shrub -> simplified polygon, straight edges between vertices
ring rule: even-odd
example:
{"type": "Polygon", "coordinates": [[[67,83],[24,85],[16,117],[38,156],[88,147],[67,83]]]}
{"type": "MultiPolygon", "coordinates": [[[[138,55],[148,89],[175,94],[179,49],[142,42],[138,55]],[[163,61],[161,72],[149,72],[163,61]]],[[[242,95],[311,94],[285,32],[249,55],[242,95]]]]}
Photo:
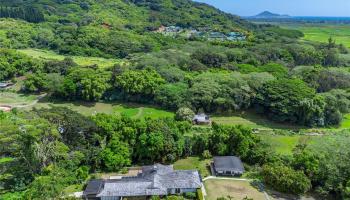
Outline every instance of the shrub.
{"type": "Polygon", "coordinates": [[[212,156],[209,150],[205,150],[202,154],[202,158],[205,159],[210,159],[212,156]]]}
{"type": "Polygon", "coordinates": [[[201,189],[197,189],[197,196],[198,200],[204,200],[204,197],[201,189]]]}
{"type": "Polygon", "coordinates": [[[196,195],[197,197],[196,193],[192,192],[188,192],[184,194],[184,197],[187,199],[196,199],[196,195]]]}
{"type": "Polygon", "coordinates": [[[311,182],[302,171],[296,171],[293,169],[287,166],[279,165],[264,165],[262,173],[265,183],[275,189],[281,192],[296,194],[301,194],[305,193],[311,189],[311,182]]]}
{"type": "Polygon", "coordinates": [[[176,113],[176,120],[183,121],[192,121],[193,118],[195,114],[191,109],[184,107],[182,108],[180,108],[176,113]]]}

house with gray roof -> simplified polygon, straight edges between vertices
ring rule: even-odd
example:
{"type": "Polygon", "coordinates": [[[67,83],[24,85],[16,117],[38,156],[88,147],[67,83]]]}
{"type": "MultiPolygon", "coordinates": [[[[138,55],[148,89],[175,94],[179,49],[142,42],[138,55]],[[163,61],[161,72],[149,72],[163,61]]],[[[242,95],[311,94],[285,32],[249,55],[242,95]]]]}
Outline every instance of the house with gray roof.
{"type": "Polygon", "coordinates": [[[8,87],[14,85],[12,83],[4,82],[0,82],[0,89],[6,89],[8,87]]]}
{"type": "Polygon", "coordinates": [[[245,172],[243,164],[240,158],[233,156],[217,156],[219,157],[214,157],[214,162],[213,160],[212,166],[214,173],[218,176],[240,176],[245,172]]]}
{"type": "Polygon", "coordinates": [[[206,124],[211,124],[211,121],[209,116],[203,113],[202,114],[198,114],[194,116],[192,120],[193,124],[201,125],[206,124]]]}
{"type": "Polygon", "coordinates": [[[196,192],[196,190],[202,187],[202,181],[198,171],[194,170],[174,170],[172,166],[157,164],[152,166],[146,166],[142,168],[142,172],[133,177],[124,177],[118,180],[93,180],[89,182],[83,194],[84,199],[116,200],[120,200],[124,197],[140,197],[165,196],[175,194],[182,194],[188,192],[196,192]],[[100,185],[96,182],[102,183],[100,185]]]}

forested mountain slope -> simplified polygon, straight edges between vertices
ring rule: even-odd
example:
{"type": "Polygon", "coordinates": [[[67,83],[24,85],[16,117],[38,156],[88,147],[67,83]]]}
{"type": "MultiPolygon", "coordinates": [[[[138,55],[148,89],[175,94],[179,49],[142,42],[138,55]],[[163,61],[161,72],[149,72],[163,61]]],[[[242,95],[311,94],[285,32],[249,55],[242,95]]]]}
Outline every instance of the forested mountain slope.
{"type": "Polygon", "coordinates": [[[237,31],[249,33],[258,27],[236,16],[224,13],[219,10],[205,4],[193,2],[188,0],[150,0],[146,1],[116,0],[90,0],[86,1],[78,0],[23,0],[11,1],[0,1],[0,17],[7,18],[22,19],[28,22],[0,21],[0,26],[5,37],[1,38],[1,47],[12,48],[26,48],[30,47],[51,49],[63,54],[124,58],[131,53],[140,52],[149,52],[157,50],[174,42],[173,38],[168,38],[152,32],[162,26],[179,26],[185,28],[200,28],[205,30],[226,32],[237,31]]]}
{"type": "Polygon", "coordinates": [[[114,27],[119,28],[126,28],[133,26],[141,28],[163,25],[178,25],[195,27],[206,26],[218,29],[230,29],[235,28],[248,29],[253,25],[236,16],[225,13],[206,4],[199,3],[188,0],[99,0],[21,0],[11,1],[9,0],[0,2],[2,7],[21,8],[32,7],[37,9],[45,15],[46,21],[55,22],[69,22],[81,24],[82,22],[98,24],[103,23],[108,23],[114,27]]]}

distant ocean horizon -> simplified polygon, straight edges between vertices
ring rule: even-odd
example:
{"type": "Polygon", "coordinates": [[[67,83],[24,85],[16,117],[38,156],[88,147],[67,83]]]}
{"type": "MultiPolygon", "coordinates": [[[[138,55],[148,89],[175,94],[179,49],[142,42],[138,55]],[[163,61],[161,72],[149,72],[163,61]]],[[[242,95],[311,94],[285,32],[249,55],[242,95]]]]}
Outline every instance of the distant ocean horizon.
{"type": "Polygon", "coordinates": [[[337,17],[321,16],[291,16],[291,18],[303,20],[303,19],[306,20],[324,20],[328,21],[332,20],[339,21],[350,21],[350,17],[337,17]]]}

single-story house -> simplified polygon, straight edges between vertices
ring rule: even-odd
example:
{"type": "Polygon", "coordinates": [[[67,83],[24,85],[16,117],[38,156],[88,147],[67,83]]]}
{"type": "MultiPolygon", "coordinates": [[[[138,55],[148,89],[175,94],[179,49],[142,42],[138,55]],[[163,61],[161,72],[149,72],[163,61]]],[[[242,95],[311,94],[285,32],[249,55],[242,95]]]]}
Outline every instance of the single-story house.
{"type": "Polygon", "coordinates": [[[124,197],[140,197],[163,196],[175,194],[182,194],[188,192],[195,192],[202,187],[202,181],[198,171],[196,170],[174,170],[172,165],[167,166],[167,165],[156,164],[151,166],[146,166],[142,168],[142,172],[133,177],[123,177],[118,180],[91,180],[88,184],[83,194],[83,198],[87,200],[120,200],[124,197]]]}
{"type": "Polygon", "coordinates": [[[14,84],[11,83],[5,82],[4,82],[0,82],[0,89],[4,89],[14,84]]]}
{"type": "Polygon", "coordinates": [[[211,121],[209,116],[203,113],[202,114],[198,114],[194,116],[192,121],[194,125],[195,124],[200,125],[207,124],[211,124],[211,121]]]}
{"type": "Polygon", "coordinates": [[[214,162],[213,160],[212,166],[214,169],[214,173],[218,176],[240,176],[245,172],[243,164],[240,158],[233,156],[217,156],[219,157],[214,157],[214,162]]]}

